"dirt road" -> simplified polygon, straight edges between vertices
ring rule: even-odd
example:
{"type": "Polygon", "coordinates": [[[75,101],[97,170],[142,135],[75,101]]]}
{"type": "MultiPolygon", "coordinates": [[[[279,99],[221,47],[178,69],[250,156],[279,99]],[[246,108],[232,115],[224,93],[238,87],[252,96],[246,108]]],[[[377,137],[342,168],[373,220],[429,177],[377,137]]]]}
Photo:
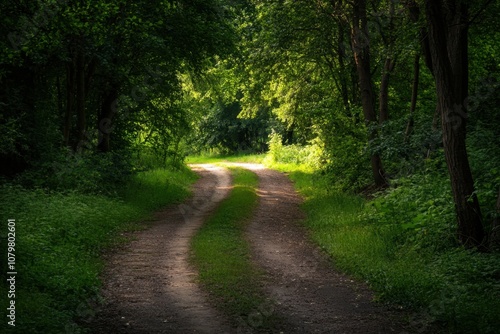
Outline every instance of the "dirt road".
{"type": "MultiPolygon", "coordinates": [[[[236,164],[253,171],[259,176],[259,190],[260,202],[254,217],[250,224],[247,236],[252,245],[254,262],[265,270],[266,274],[265,290],[275,304],[273,311],[285,320],[277,332],[292,333],[357,333],[361,334],[376,333],[401,333],[406,332],[399,319],[402,316],[372,302],[373,296],[367,287],[334,270],[331,261],[308,240],[306,232],[298,222],[305,218],[299,207],[302,200],[295,192],[292,184],[284,174],[264,168],[260,165],[252,164],[236,164]]],[[[252,321],[248,321],[248,327],[252,327],[252,321]]],[[[258,326],[253,326],[253,330],[258,330],[258,326]]]]}
{"type": "Polygon", "coordinates": [[[253,170],[259,177],[259,204],[246,234],[251,246],[253,262],[265,271],[263,293],[267,294],[270,303],[257,308],[251,315],[241,318],[239,327],[231,329],[230,322],[211,305],[208,297],[195,283],[196,272],[188,265],[189,241],[209,213],[228,193],[231,182],[229,172],[223,168],[207,165],[192,166],[202,176],[193,189],[194,197],[184,205],[171,207],[159,212],[151,228],[137,233],[136,240],[110,258],[105,272],[103,293],[106,303],[92,325],[95,333],[256,333],[269,330],[260,327],[262,318],[273,314],[282,320],[271,333],[408,333],[401,322],[402,314],[396,313],[372,302],[372,295],[367,287],[334,270],[332,264],[318,249],[309,242],[306,231],[299,225],[304,216],[300,209],[301,198],[296,194],[290,181],[284,174],[266,169],[257,164],[232,164],[253,170]]]}
{"type": "Polygon", "coordinates": [[[144,334],[167,333],[232,333],[227,320],[211,306],[205,293],[199,289],[195,283],[196,272],[188,265],[189,242],[208,214],[229,192],[231,184],[230,174],[226,169],[209,165],[192,167],[201,177],[193,188],[193,197],[183,205],[172,206],[156,214],[156,219],[147,230],[141,231],[135,235],[135,240],[126,247],[110,257],[103,278],[104,285],[102,291],[105,302],[91,327],[95,333],[139,333],[144,334]]]}

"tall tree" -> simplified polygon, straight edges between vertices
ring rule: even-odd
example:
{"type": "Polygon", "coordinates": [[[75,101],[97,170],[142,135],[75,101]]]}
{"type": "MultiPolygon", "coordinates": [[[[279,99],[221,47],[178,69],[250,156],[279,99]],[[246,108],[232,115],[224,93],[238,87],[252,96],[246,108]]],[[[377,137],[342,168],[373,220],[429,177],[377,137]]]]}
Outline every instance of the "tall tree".
{"type": "MultiPolygon", "coordinates": [[[[374,104],[375,102],[370,63],[370,44],[367,23],[367,15],[366,0],[355,0],[353,3],[353,18],[351,35],[353,52],[360,85],[363,114],[370,131],[369,136],[370,141],[376,139],[377,133],[375,126],[377,119],[376,112],[374,104]]],[[[385,174],[380,155],[374,151],[371,155],[371,164],[375,185],[381,187],[386,185],[385,174]]]]}
{"type": "Polygon", "coordinates": [[[464,106],[468,93],[468,47],[469,9],[466,1],[454,0],[426,0],[425,4],[430,46],[438,100],[438,110],[440,111],[444,150],[450,178],[456,213],[458,221],[458,236],[461,243],[467,247],[478,247],[482,244],[485,233],[483,227],[480,206],[476,195],[466,147],[466,127],[467,111],[464,106]]]}

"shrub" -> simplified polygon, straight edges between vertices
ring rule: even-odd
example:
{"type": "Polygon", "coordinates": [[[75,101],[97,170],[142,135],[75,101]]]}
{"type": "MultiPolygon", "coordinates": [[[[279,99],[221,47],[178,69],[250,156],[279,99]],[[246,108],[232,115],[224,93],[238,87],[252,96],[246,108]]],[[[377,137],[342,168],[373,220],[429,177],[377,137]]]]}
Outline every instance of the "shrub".
{"type": "Polygon", "coordinates": [[[273,132],[269,137],[269,156],[272,162],[288,164],[303,164],[314,169],[320,168],[323,151],[319,142],[314,142],[309,145],[303,146],[295,144],[284,146],[282,138],[279,134],[273,132]]]}
{"type": "Polygon", "coordinates": [[[20,175],[16,181],[22,185],[29,188],[45,188],[53,190],[62,191],[72,190],[80,193],[95,194],[113,194],[119,186],[124,184],[130,179],[133,169],[128,152],[120,152],[100,153],[88,151],[80,154],[74,153],[67,149],[52,154],[36,166],[20,175]]]}

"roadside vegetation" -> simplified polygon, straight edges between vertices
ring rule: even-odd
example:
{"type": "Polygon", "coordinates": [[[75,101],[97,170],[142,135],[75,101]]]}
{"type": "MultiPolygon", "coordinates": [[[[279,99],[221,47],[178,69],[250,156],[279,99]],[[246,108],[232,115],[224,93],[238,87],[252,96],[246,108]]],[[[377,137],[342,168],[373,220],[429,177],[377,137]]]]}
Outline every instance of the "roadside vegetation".
{"type": "MultiPolygon", "coordinates": [[[[423,171],[417,175],[400,178],[394,188],[366,197],[342,190],[332,182],[332,177],[309,165],[291,163],[287,160],[272,159],[273,156],[289,156],[293,148],[277,146],[265,161],[269,167],[288,173],[296,188],[306,198],[303,207],[307,215],[305,226],[310,230],[313,241],[331,256],[336,267],[368,283],[374,290],[379,301],[398,307],[419,312],[420,316],[408,321],[417,321],[418,328],[425,332],[435,325],[450,333],[496,333],[500,327],[500,255],[496,252],[477,252],[460,246],[455,233],[454,211],[449,182],[445,176],[432,171],[423,171]]],[[[311,154],[306,152],[301,159],[306,159],[311,154]]],[[[304,147],[303,151],[315,149],[304,147]]],[[[430,165],[438,161],[429,161],[430,165]]]]}
{"type": "MultiPolygon", "coordinates": [[[[112,190],[116,195],[92,194],[73,191],[64,192],[40,188],[36,189],[26,189],[18,185],[5,184],[0,187],[0,218],[3,223],[12,218],[16,220],[16,269],[17,273],[16,286],[16,326],[9,329],[9,333],[84,333],[80,325],[91,319],[100,305],[99,289],[100,285],[99,275],[103,264],[101,256],[105,252],[127,240],[127,232],[144,228],[148,224],[140,222],[147,220],[151,212],[167,204],[181,201],[189,194],[188,187],[197,177],[186,168],[179,170],[157,169],[139,173],[132,177],[127,183],[112,190]]],[[[6,254],[6,225],[2,224],[1,239],[2,254],[6,254]]],[[[0,268],[3,281],[7,268],[7,262],[2,259],[0,268]]],[[[7,307],[8,298],[1,298],[1,306],[4,311],[7,307]]],[[[1,296],[7,296],[6,286],[1,284],[0,291],[1,296]]]]}
{"type": "MultiPolygon", "coordinates": [[[[250,260],[250,251],[248,242],[244,238],[245,228],[257,204],[257,198],[256,189],[258,181],[255,173],[241,168],[232,167],[233,181],[233,188],[227,199],[223,201],[198,232],[192,241],[192,252],[191,260],[199,272],[199,281],[211,295],[217,307],[230,316],[236,326],[246,323],[251,316],[260,306],[265,305],[266,301],[260,289],[260,272],[250,260]]],[[[270,325],[271,318],[263,318],[264,323],[258,326],[264,328],[270,325]]]]}
{"type": "Polygon", "coordinates": [[[253,154],[243,153],[222,155],[218,153],[207,153],[194,156],[188,156],[186,159],[186,163],[190,163],[194,164],[201,163],[217,163],[232,162],[255,163],[262,163],[267,156],[265,153],[257,154],[253,154]]]}

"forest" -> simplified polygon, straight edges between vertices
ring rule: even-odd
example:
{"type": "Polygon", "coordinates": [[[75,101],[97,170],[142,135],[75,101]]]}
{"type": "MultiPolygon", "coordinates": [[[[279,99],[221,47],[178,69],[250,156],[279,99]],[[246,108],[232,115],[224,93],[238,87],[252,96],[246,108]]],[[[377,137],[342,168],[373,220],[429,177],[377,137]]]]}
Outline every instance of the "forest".
{"type": "MultiPolygon", "coordinates": [[[[195,161],[252,159],[289,174],[305,200],[304,209],[313,240],[332,257],[341,269],[370,284],[380,302],[427,314],[426,321],[453,333],[494,333],[500,326],[500,59],[500,3],[492,0],[93,0],[35,0],[18,1],[2,0],[0,30],[0,243],[0,276],[5,283],[8,271],[9,221],[16,219],[16,243],[18,323],[18,333],[86,333],[83,316],[99,299],[100,254],[123,241],[122,233],[138,229],[135,223],[167,203],[174,203],[189,196],[189,186],[196,178],[185,163],[195,161]]],[[[8,285],[0,287],[2,310],[8,308],[8,285]]]]}

